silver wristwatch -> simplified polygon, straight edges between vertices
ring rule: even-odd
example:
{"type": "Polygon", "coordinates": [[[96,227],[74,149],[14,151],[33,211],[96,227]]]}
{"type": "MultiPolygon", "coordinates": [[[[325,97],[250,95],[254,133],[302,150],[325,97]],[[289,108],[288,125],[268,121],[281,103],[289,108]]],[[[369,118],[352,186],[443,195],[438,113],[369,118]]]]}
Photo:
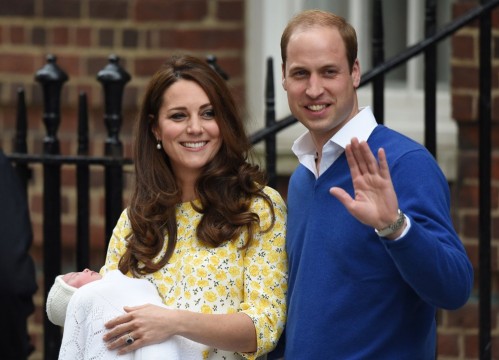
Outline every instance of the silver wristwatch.
{"type": "Polygon", "coordinates": [[[403,226],[405,220],[405,216],[403,212],[399,209],[398,210],[398,216],[397,220],[393,223],[382,229],[381,230],[375,229],[376,234],[380,237],[384,237],[388,236],[392,234],[398,230],[403,226]]]}

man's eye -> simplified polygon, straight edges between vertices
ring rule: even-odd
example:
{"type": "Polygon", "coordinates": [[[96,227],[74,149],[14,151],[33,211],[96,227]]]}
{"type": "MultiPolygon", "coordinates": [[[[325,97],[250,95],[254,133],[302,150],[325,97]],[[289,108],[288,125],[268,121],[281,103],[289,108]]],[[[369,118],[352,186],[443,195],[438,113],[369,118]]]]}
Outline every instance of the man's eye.
{"type": "Polygon", "coordinates": [[[296,71],[292,73],[293,78],[294,77],[298,77],[298,78],[306,76],[306,71],[302,70],[298,70],[300,71],[296,71]]]}
{"type": "Polygon", "coordinates": [[[325,71],[325,75],[328,76],[333,76],[337,74],[337,71],[333,69],[329,69],[325,71]]]}

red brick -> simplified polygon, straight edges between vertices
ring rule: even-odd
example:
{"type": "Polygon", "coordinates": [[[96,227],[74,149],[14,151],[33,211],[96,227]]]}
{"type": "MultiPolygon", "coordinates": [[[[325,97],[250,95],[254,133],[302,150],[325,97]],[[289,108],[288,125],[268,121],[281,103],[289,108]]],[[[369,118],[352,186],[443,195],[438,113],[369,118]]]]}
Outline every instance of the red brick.
{"type": "Polygon", "coordinates": [[[437,345],[439,356],[455,357],[459,356],[459,335],[455,334],[438,334],[438,341],[437,345]]]}
{"type": "Polygon", "coordinates": [[[65,18],[63,19],[79,18],[80,16],[81,3],[80,0],[52,0],[48,1],[43,1],[43,16],[50,18],[65,18]]]}
{"type": "Polygon", "coordinates": [[[241,29],[186,29],[181,29],[177,30],[167,30],[160,33],[160,46],[164,48],[174,48],[192,50],[209,50],[211,51],[221,49],[227,50],[228,49],[240,48],[240,46],[244,41],[244,31],[241,29]]]}
{"type": "Polygon", "coordinates": [[[238,1],[230,0],[219,0],[217,4],[217,17],[219,20],[230,21],[240,21],[244,19],[244,1],[236,0],[238,1]]]}
{"type": "Polygon", "coordinates": [[[26,31],[24,27],[18,26],[12,26],[10,29],[10,43],[16,45],[18,45],[26,43],[26,31]]]}
{"type": "Polygon", "coordinates": [[[135,15],[135,20],[139,22],[156,21],[173,20],[178,22],[183,21],[201,21],[207,14],[207,0],[172,0],[168,1],[158,0],[136,0],[133,12],[135,15]]]}
{"type": "Polygon", "coordinates": [[[35,14],[35,0],[18,0],[16,1],[0,1],[0,15],[4,17],[7,16],[21,16],[30,17],[35,14]]]}
{"type": "Polygon", "coordinates": [[[477,109],[476,111],[477,104],[477,100],[475,96],[467,94],[466,95],[456,94],[452,94],[452,118],[459,122],[472,121],[476,119],[477,115],[477,109]]]}
{"type": "Polygon", "coordinates": [[[51,29],[51,42],[53,45],[60,46],[67,46],[69,43],[69,32],[67,27],[63,26],[58,26],[51,29]]]}
{"type": "Polygon", "coordinates": [[[103,28],[105,29],[100,29],[98,32],[98,45],[101,47],[110,47],[114,46],[114,30],[109,28],[103,28]]]}
{"type": "Polygon", "coordinates": [[[479,353],[479,340],[478,335],[472,334],[467,334],[465,338],[465,359],[473,360],[474,359],[478,359],[479,353]]]}
{"type": "MultiPolygon", "coordinates": [[[[466,14],[477,6],[479,4],[474,0],[472,1],[464,1],[457,2],[452,5],[452,18],[455,19],[460,17],[466,14]]],[[[476,27],[478,26],[478,22],[479,21],[475,20],[471,22],[470,22],[468,26],[472,27],[476,27]]]]}
{"type": "Polygon", "coordinates": [[[165,53],[164,57],[157,57],[137,58],[134,63],[135,72],[136,76],[142,76],[149,77],[154,74],[165,61],[168,54],[165,53]]]}
{"type": "Polygon", "coordinates": [[[138,47],[139,33],[136,29],[125,29],[123,32],[122,40],[123,42],[122,46],[126,48],[134,48],[138,47]]]}
{"type": "Polygon", "coordinates": [[[492,154],[491,165],[492,180],[499,180],[499,154],[494,154],[496,153],[492,154]]]}
{"type": "Polygon", "coordinates": [[[20,74],[34,74],[35,71],[33,55],[23,54],[9,53],[5,53],[0,56],[0,72],[20,74]]]}
{"type": "Polygon", "coordinates": [[[452,47],[451,45],[452,53],[452,58],[458,58],[461,60],[476,60],[476,42],[475,37],[468,34],[458,34],[452,37],[452,47]]]}
{"type": "Polygon", "coordinates": [[[459,204],[459,205],[461,209],[466,208],[477,208],[478,204],[478,187],[475,185],[469,185],[465,184],[460,187],[459,204]]]}
{"type": "Polygon", "coordinates": [[[479,169],[478,166],[478,151],[461,151],[458,155],[458,179],[461,181],[465,181],[477,178],[479,169]]]}
{"type": "Polygon", "coordinates": [[[478,304],[469,302],[461,308],[457,310],[453,311],[446,311],[448,316],[448,322],[447,326],[450,328],[459,327],[470,329],[477,328],[478,326],[478,304]]]}
{"type": "Polygon", "coordinates": [[[468,149],[478,149],[478,131],[476,124],[472,123],[460,123],[459,126],[458,139],[458,143],[459,149],[467,150],[468,149]]]}
{"type": "Polygon", "coordinates": [[[452,78],[451,84],[454,89],[463,89],[470,90],[468,89],[476,90],[478,89],[479,83],[478,69],[476,67],[460,65],[454,65],[451,70],[452,78]]]}
{"type": "Polygon", "coordinates": [[[81,71],[80,70],[80,61],[81,57],[77,54],[64,54],[56,56],[57,65],[61,70],[61,71],[65,72],[68,77],[68,79],[64,85],[71,85],[71,81],[73,77],[80,75],[81,71]]]}
{"type": "MultiPolygon", "coordinates": [[[[469,238],[478,238],[479,232],[478,223],[478,219],[477,215],[472,214],[468,214],[463,216],[462,221],[462,225],[460,229],[460,233],[466,237],[469,238]]],[[[462,209],[465,207],[459,207],[462,209]]]]}
{"type": "Polygon", "coordinates": [[[123,20],[127,19],[128,17],[129,0],[89,0],[89,17],[93,19],[123,20]]]}
{"type": "Polygon", "coordinates": [[[230,79],[239,78],[244,75],[244,62],[242,57],[227,57],[221,56],[217,58],[217,63],[224,72],[228,75],[230,79]]]}
{"type": "Polygon", "coordinates": [[[76,29],[75,30],[75,45],[79,47],[87,47],[91,46],[91,37],[92,31],[90,27],[80,27],[76,29]]]}
{"type": "Polygon", "coordinates": [[[47,39],[47,32],[45,28],[38,26],[34,26],[32,30],[32,39],[33,45],[37,45],[42,46],[46,45],[47,39]]]}

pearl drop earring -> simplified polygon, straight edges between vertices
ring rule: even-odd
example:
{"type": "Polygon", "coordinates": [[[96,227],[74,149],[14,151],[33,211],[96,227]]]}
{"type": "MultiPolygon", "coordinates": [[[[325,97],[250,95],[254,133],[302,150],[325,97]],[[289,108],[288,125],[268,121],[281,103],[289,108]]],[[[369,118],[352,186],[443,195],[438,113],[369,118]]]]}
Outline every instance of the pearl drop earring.
{"type": "Polygon", "coordinates": [[[156,150],[161,150],[162,148],[162,146],[160,141],[158,138],[157,143],[156,147],[158,149],[156,150]]]}

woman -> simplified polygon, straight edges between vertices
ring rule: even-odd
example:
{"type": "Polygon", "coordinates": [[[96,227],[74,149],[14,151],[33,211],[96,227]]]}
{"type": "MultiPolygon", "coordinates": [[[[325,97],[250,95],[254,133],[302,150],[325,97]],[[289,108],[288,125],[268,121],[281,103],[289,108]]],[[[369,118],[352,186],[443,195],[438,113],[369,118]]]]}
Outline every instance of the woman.
{"type": "Polygon", "coordinates": [[[227,359],[256,358],[272,350],[283,330],[286,309],[285,296],[287,288],[287,263],[285,249],[285,204],[278,192],[265,186],[264,173],[256,166],[248,163],[249,143],[234,100],[224,80],[203,61],[189,56],[170,57],[152,78],[147,88],[137,124],[134,148],[136,181],[130,206],[121,215],[110,242],[105,265],[100,274],[116,269],[130,276],[147,279],[156,286],[166,305],[173,310],[151,305],[125,308],[126,314],[106,323],[108,331],[104,338],[110,349],[117,349],[123,354],[152,343],[159,343],[177,334],[206,345],[199,359],[227,359]],[[125,341],[130,337],[134,339],[131,345],[125,341]]]}

